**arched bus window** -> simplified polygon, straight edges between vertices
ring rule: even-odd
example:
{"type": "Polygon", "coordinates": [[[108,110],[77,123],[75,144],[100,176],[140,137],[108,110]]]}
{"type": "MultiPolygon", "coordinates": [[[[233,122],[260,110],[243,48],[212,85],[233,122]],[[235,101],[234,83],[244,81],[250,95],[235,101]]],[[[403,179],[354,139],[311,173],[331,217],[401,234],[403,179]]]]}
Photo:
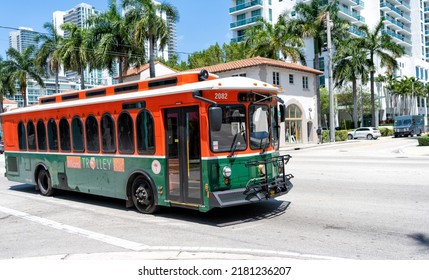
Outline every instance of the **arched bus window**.
{"type": "Polygon", "coordinates": [[[88,152],[94,153],[98,153],[100,151],[99,132],[97,119],[93,116],[91,114],[86,120],[85,126],[86,130],[86,140],[87,148],[88,152]]]}
{"type": "Polygon", "coordinates": [[[83,128],[83,124],[80,118],[80,117],[77,116],[72,119],[72,133],[73,151],[76,152],[83,152],[84,150],[84,143],[83,128]]]}
{"type": "Polygon", "coordinates": [[[116,152],[116,143],[115,138],[116,134],[115,131],[115,127],[113,118],[110,114],[106,113],[107,114],[104,114],[101,120],[101,126],[102,148],[102,152],[108,153],[112,153],[116,152]]]}
{"type": "Polygon", "coordinates": [[[142,110],[138,115],[136,121],[137,150],[141,154],[151,154],[155,153],[155,142],[154,125],[154,121],[152,115],[146,110],[142,110]]]}
{"type": "Polygon", "coordinates": [[[121,153],[130,154],[134,153],[134,139],[133,122],[131,116],[126,112],[122,112],[118,119],[118,144],[119,152],[121,153]]]}
{"type": "Polygon", "coordinates": [[[23,122],[19,122],[18,127],[18,133],[19,149],[22,150],[26,150],[27,148],[27,144],[26,133],[25,124],[24,126],[23,122]]]}
{"type": "Polygon", "coordinates": [[[65,152],[69,152],[71,150],[70,135],[70,127],[68,122],[67,119],[63,118],[62,118],[59,123],[60,140],[60,144],[61,150],[65,152]]]}
{"type": "Polygon", "coordinates": [[[46,132],[45,125],[42,119],[37,122],[37,142],[39,150],[44,151],[48,150],[47,149],[46,140],[46,132]]]}
{"type": "Polygon", "coordinates": [[[33,121],[29,120],[27,124],[27,131],[28,149],[31,150],[35,150],[37,149],[36,142],[36,136],[35,127],[33,121]]]}
{"type": "Polygon", "coordinates": [[[48,122],[47,126],[48,134],[48,138],[49,150],[52,151],[58,151],[58,136],[57,127],[56,123],[54,119],[50,119],[48,122]]]}

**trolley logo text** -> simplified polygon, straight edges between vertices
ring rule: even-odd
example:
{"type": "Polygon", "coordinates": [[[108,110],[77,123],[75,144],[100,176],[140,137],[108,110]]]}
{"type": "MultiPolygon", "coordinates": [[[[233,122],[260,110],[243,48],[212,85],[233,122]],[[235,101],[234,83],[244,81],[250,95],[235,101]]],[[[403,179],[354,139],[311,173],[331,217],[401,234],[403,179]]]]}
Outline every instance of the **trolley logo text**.
{"type": "Polygon", "coordinates": [[[124,164],[124,158],[114,158],[92,157],[68,156],[67,159],[67,168],[76,169],[84,169],[99,170],[110,171],[123,172],[125,171],[124,164]]]}

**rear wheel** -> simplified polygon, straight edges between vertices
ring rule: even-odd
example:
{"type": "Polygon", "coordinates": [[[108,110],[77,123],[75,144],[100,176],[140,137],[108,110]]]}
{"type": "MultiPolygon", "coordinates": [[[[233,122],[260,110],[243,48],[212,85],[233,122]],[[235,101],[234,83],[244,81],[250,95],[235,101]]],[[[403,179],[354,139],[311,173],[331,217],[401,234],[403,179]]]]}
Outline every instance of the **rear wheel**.
{"type": "Polygon", "coordinates": [[[52,183],[50,175],[48,170],[42,169],[41,169],[38,174],[37,179],[37,186],[40,192],[43,196],[52,196],[54,192],[54,190],[52,187],[52,183]]]}
{"type": "Polygon", "coordinates": [[[137,209],[139,211],[146,214],[151,214],[156,212],[160,208],[156,204],[154,191],[150,183],[142,176],[138,176],[133,182],[131,188],[132,202],[133,200],[134,205],[137,209]]]}
{"type": "Polygon", "coordinates": [[[375,139],[374,138],[372,134],[368,134],[367,137],[368,141],[369,140],[375,139]]]}

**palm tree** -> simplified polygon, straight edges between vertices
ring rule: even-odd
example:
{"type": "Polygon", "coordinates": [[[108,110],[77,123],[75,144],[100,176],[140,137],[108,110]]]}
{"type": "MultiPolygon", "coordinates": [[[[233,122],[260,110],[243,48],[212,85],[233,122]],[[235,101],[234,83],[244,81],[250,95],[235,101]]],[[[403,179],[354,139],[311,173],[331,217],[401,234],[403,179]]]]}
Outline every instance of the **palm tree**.
{"type": "Polygon", "coordinates": [[[289,58],[294,62],[300,61],[303,65],[307,65],[303,54],[300,48],[304,46],[304,43],[300,36],[295,33],[290,32],[284,15],[280,15],[277,22],[274,26],[269,22],[262,19],[257,23],[259,23],[246,31],[245,36],[245,44],[249,50],[248,55],[249,57],[260,56],[279,60],[281,56],[285,59],[289,58]]]}
{"type": "Polygon", "coordinates": [[[49,32],[46,34],[41,32],[36,38],[36,42],[38,43],[42,42],[36,56],[36,61],[37,65],[44,69],[48,68],[50,73],[55,75],[55,92],[58,93],[59,91],[59,73],[61,65],[61,61],[60,48],[62,43],[63,37],[58,34],[55,27],[52,23],[48,22],[44,24],[44,28],[49,32]]]}
{"type": "Polygon", "coordinates": [[[39,73],[43,72],[40,68],[36,66],[34,57],[36,49],[34,45],[26,49],[21,53],[17,50],[13,48],[9,48],[7,51],[8,60],[4,62],[4,64],[7,70],[11,80],[18,83],[24,106],[25,108],[27,105],[27,99],[26,94],[28,77],[34,80],[42,87],[44,87],[44,83],[42,78],[39,73]]]}
{"type": "MultiPolygon", "coordinates": [[[[310,2],[303,1],[296,4],[295,9],[298,16],[296,19],[291,19],[289,22],[293,31],[300,35],[300,36],[313,39],[314,59],[314,69],[319,70],[319,58],[324,48],[327,36],[326,33],[326,13],[330,12],[330,17],[334,25],[332,29],[332,36],[334,45],[338,42],[347,38],[349,24],[345,21],[337,17],[338,7],[338,0],[334,0],[328,3],[324,0],[313,0],[310,2]]],[[[321,120],[320,91],[319,87],[320,81],[316,78],[316,91],[317,101],[318,121],[318,125],[321,126],[321,120]]]]}
{"type": "Polygon", "coordinates": [[[412,110],[417,108],[416,100],[418,96],[424,96],[425,90],[424,84],[414,77],[410,77],[404,76],[401,80],[395,81],[393,85],[393,93],[402,97],[403,101],[403,114],[407,115],[410,114],[417,114],[412,110]]]}
{"type": "Polygon", "coordinates": [[[94,59],[91,59],[91,54],[88,50],[88,30],[79,27],[75,24],[70,22],[62,25],[61,28],[68,33],[67,37],[63,39],[63,43],[59,51],[60,56],[65,68],[66,69],[78,72],[80,76],[81,89],[85,89],[85,81],[84,72],[89,62],[94,62],[94,59]]]}
{"type": "Polygon", "coordinates": [[[10,75],[5,62],[1,56],[0,57],[0,113],[4,112],[3,111],[3,100],[6,95],[14,95],[16,90],[14,81],[11,79],[11,75],[10,75]]]}
{"type": "Polygon", "coordinates": [[[101,67],[105,67],[109,70],[110,74],[114,74],[114,67],[117,61],[119,64],[119,83],[123,83],[123,73],[127,71],[131,63],[135,66],[141,65],[145,60],[145,53],[142,47],[138,48],[134,47],[131,34],[131,26],[127,24],[124,17],[117,11],[116,1],[113,0],[107,11],[99,15],[97,15],[89,19],[90,29],[91,47],[95,49],[96,64],[101,67]]]}
{"type": "Polygon", "coordinates": [[[171,34],[168,21],[176,22],[179,18],[179,13],[175,7],[166,2],[160,4],[152,0],[123,0],[123,8],[127,11],[126,16],[128,24],[134,27],[134,40],[137,45],[142,46],[147,40],[149,43],[149,53],[150,77],[155,77],[155,51],[157,42],[161,51],[166,47],[171,34]],[[164,15],[166,19],[163,18],[164,15]]]}
{"type": "Polygon", "coordinates": [[[374,92],[375,76],[377,65],[375,65],[375,58],[380,57],[380,66],[382,67],[386,66],[389,69],[395,69],[398,65],[396,58],[400,57],[405,54],[405,48],[393,42],[392,37],[383,32],[383,25],[384,17],[382,17],[380,21],[373,30],[369,29],[368,25],[364,24],[359,27],[359,31],[363,33],[362,37],[359,38],[360,42],[358,46],[366,51],[369,64],[370,80],[371,104],[372,125],[376,125],[375,106],[375,96],[374,92]]]}
{"type": "Polygon", "coordinates": [[[352,82],[353,110],[353,115],[354,127],[358,128],[358,107],[357,84],[357,80],[361,79],[362,84],[366,84],[368,79],[368,70],[366,57],[366,53],[356,45],[358,42],[354,39],[349,39],[337,48],[333,61],[333,69],[335,84],[335,86],[343,86],[344,83],[348,82],[352,82]]]}

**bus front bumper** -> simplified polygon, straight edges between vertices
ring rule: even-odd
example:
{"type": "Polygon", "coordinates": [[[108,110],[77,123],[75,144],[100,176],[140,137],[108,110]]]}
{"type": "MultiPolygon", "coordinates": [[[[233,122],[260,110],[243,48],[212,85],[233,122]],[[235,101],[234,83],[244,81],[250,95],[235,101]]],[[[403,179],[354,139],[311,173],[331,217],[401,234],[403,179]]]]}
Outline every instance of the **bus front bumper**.
{"type": "Polygon", "coordinates": [[[262,183],[237,189],[231,190],[219,191],[211,193],[210,198],[210,203],[211,207],[227,207],[240,205],[252,203],[270,199],[286,194],[293,188],[293,184],[289,181],[294,175],[288,174],[289,175],[281,176],[273,181],[269,183],[262,183]]]}

